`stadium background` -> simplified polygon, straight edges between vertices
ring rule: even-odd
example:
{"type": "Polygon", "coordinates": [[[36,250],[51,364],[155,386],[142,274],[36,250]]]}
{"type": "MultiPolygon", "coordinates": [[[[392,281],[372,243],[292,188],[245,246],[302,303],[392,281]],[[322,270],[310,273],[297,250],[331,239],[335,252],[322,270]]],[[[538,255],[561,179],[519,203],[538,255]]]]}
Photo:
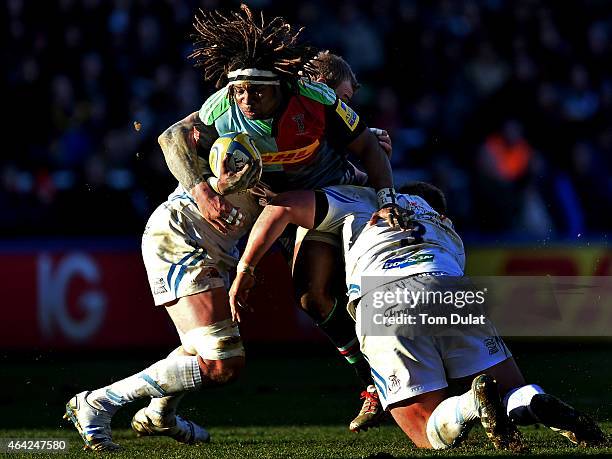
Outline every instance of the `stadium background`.
{"type": "MultiPolygon", "coordinates": [[[[155,140],[164,128],[198,108],[212,90],[188,60],[192,16],[197,7],[237,6],[238,2],[196,1],[97,0],[37,2],[7,0],[0,8],[3,23],[4,145],[0,161],[0,278],[2,282],[2,319],[0,323],[0,358],[9,375],[0,384],[2,395],[16,386],[21,397],[0,396],[0,407],[10,410],[32,394],[50,387],[54,395],[44,403],[52,408],[36,419],[0,420],[0,428],[56,424],[56,415],[66,397],[87,384],[105,384],[109,379],[108,367],[124,369],[110,378],[130,374],[172,348],[177,339],[163,311],[153,309],[139,252],[139,238],[148,215],[176,186],[155,140]]],[[[352,104],[370,126],[388,129],[394,142],[392,164],[397,185],[412,178],[432,181],[447,193],[450,215],[467,244],[468,273],[487,275],[612,275],[612,256],[608,240],[612,223],[612,123],[612,4],[597,0],[558,2],[538,0],[354,1],[304,0],[299,3],[259,0],[248,4],[306,26],[304,37],[317,46],[341,54],[351,64],[362,86],[352,104]]],[[[286,376],[262,385],[265,396],[297,387],[287,374],[301,375],[300,389],[334,403],[317,421],[339,423],[337,412],[348,417],[355,407],[354,379],[303,314],[292,306],[289,276],[279,254],[272,254],[264,267],[264,286],[255,293],[260,314],[244,326],[247,346],[255,357],[255,372],[275,368],[286,376]],[[302,367],[338,376],[338,380],[318,379],[302,367]]],[[[555,341],[516,345],[525,365],[554,386],[578,381],[585,372],[592,386],[571,388],[585,407],[599,407],[604,418],[611,414],[608,342],[555,341]],[[569,364],[560,350],[571,349],[576,362],[569,364]],[[605,394],[603,404],[590,392],[593,386],[605,394]]],[[[238,389],[247,399],[249,378],[238,389]]],[[[33,410],[40,406],[40,397],[25,404],[33,410]]],[[[294,422],[310,422],[305,414],[294,422]]]]}

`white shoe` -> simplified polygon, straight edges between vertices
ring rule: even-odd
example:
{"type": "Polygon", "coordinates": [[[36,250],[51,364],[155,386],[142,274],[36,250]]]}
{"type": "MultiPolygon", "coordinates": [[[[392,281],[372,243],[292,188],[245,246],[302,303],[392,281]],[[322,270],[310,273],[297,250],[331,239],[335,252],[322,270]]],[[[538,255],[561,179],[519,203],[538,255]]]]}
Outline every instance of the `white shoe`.
{"type": "Polygon", "coordinates": [[[96,451],[116,451],[121,447],[112,441],[111,428],[111,420],[112,416],[109,412],[96,408],[87,402],[86,398],[90,391],[79,393],[69,400],[66,406],[66,411],[63,418],[72,421],[72,422],[85,443],[85,449],[90,449],[96,451]]]}
{"type": "Polygon", "coordinates": [[[155,417],[155,421],[147,415],[146,408],[142,408],[134,416],[131,422],[132,429],[140,436],[168,436],[179,442],[187,444],[208,443],[210,440],[210,435],[207,430],[193,422],[185,419],[177,415],[171,418],[167,419],[155,417]]]}

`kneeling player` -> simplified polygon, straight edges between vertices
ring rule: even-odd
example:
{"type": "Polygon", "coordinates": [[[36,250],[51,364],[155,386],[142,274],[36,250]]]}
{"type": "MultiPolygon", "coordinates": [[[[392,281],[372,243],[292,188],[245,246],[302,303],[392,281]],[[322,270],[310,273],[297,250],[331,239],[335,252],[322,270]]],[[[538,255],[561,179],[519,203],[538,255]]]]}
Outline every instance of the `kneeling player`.
{"type": "MultiPolygon", "coordinates": [[[[391,413],[398,424],[417,446],[442,449],[457,445],[475,420],[479,419],[495,446],[502,449],[519,450],[523,448],[521,437],[514,424],[526,425],[541,422],[581,445],[598,444],[604,440],[603,433],[594,422],[554,396],[547,394],[537,385],[527,384],[504,343],[492,328],[481,336],[420,336],[410,339],[399,336],[360,336],[361,349],[368,358],[383,404],[391,413]],[[471,389],[460,396],[448,397],[447,388],[449,379],[472,381],[471,389]],[[488,338],[497,344],[494,350],[484,342],[488,338]]],[[[370,218],[377,199],[373,189],[353,186],[334,186],[315,192],[309,191],[291,192],[280,195],[265,209],[251,232],[246,249],[239,264],[238,274],[230,291],[230,300],[234,317],[240,319],[240,306],[254,283],[253,268],[288,223],[323,231],[342,232],[350,301],[357,306],[356,317],[360,316],[359,301],[365,293],[361,288],[362,275],[376,275],[380,279],[389,273],[383,268],[389,259],[420,259],[420,263],[407,264],[393,271],[393,278],[401,277],[403,287],[415,282],[414,288],[425,277],[463,275],[464,261],[463,244],[445,213],[445,200],[441,192],[431,185],[420,183],[401,189],[404,194],[398,195],[398,204],[412,214],[413,229],[409,231],[378,224],[370,218]]],[[[387,286],[383,279],[380,284],[371,288],[387,286]]]]}

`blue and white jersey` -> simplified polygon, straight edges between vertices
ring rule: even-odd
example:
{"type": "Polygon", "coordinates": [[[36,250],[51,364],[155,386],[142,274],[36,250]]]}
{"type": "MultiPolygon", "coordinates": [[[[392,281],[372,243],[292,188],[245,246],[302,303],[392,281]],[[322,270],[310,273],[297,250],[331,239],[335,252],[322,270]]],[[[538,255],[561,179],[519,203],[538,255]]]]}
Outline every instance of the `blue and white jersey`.
{"type": "Polygon", "coordinates": [[[421,273],[440,272],[453,276],[462,276],[465,263],[464,247],[461,239],[454,230],[452,222],[447,218],[437,213],[423,198],[414,195],[398,194],[397,201],[400,206],[413,212],[412,219],[414,230],[405,230],[389,227],[385,221],[379,221],[376,225],[368,226],[371,216],[378,208],[375,190],[371,188],[347,185],[341,185],[323,188],[329,204],[327,214],[316,230],[337,233],[341,233],[342,237],[346,269],[346,280],[350,302],[368,293],[361,290],[361,276],[377,276],[381,278],[379,286],[385,284],[384,276],[405,277],[421,273]]]}

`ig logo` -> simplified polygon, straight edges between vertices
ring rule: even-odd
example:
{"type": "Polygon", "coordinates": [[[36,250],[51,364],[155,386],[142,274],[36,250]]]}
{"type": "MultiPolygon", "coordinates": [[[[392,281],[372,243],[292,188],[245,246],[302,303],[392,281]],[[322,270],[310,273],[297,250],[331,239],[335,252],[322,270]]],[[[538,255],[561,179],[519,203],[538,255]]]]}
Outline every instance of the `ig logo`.
{"type": "Polygon", "coordinates": [[[77,306],[85,313],[84,318],[77,320],[70,316],[67,306],[68,289],[72,280],[77,277],[81,277],[94,287],[100,281],[100,274],[98,268],[93,259],[85,254],[76,252],[69,254],[58,261],[54,267],[51,257],[45,254],[41,255],[38,260],[38,319],[44,338],[53,338],[58,328],[61,335],[75,341],[81,341],[85,340],[94,334],[102,324],[106,310],[106,299],[100,290],[91,289],[81,294],[77,300],[77,306]]]}

